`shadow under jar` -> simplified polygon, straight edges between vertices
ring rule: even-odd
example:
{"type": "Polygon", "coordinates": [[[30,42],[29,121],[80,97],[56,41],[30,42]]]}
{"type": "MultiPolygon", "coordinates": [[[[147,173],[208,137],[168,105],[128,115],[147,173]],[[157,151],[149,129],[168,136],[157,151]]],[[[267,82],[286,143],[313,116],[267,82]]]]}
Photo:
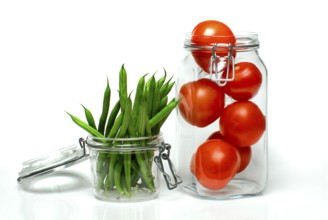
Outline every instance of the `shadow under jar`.
{"type": "Polygon", "coordinates": [[[184,181],[180,186],[185,191],[195,196],[213,199],[227,199],[258,195],[262,193],[266,185],[268,165],[267,148],[267,70],[258,53],[259,46],[258,35],[254,33],[242,33],[235,36],[237,42],[232,45],[216,43],[199,46],[192,41],[192,36],[187,33],[184,46],[186,54],[176,80],[176,95],[180,100],[177,115],[178,171],[184,181]]]}

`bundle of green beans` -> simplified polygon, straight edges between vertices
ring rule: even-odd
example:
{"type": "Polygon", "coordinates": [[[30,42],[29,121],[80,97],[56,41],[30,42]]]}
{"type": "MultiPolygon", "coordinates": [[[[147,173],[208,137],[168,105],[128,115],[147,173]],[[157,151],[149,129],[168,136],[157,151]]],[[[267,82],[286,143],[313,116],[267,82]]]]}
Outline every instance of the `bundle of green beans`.
{"type": "MultiPolygon", "coordinates": [[[[146,81],[146,75],[142,76],[138,82],[135,94],[134,102],[132,102],[131,93],[128,95],[127,84],[127,74],[123,64],[119,73],[119,99],[110,111],[110,107],[111,91],[108,80],[103,99],[102,113],[97,127],[93,116],[90,110],[83,106],[86,118],[86,122],[73,115],[68,113],[72,120],[79,126],[93,136],[99,138],[107,143],[111,147],[122,143],[114,140],[118,138],[127,138],[148,137],[158,135],[163,124],[169,115],[178,104],[178,100],[173,99],[168,103],[168,95],[175,83],[171,81],[172,77],[168,80],[166,80],[167,75],[164,69],[164,76],[157,81],[154,74],[146,81]]],[[[121,194],[130,197],[137,188],[140,183],[151,191],[155,192],[154,179],[152,172],[152,164],[154,152],[149,150],[148,152],[138,151],[131,153],[120,154],[119,151],[101,151],[97,158],[96,170],[97,174],[97,190],[102,190],[107,193],[114,189],[121,194]]],[[[130,146],[142,146],[146,143],[135,141],[130,146]]]]}

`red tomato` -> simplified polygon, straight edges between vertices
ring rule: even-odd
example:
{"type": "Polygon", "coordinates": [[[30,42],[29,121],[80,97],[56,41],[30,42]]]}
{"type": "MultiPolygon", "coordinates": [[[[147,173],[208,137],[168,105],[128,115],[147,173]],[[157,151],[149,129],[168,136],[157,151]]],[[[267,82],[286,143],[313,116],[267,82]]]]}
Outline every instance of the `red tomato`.
{"type": "Polygon", "coordinates": [[[207,141],[208,140],[213,139],[222,139],[223,141],[223,137],[221,133],[219,132],[221,131],[217,131],[213,133],[208,137],[207,141]]]}
{"type": "MultiPolygon", "coordinates": [[[[232,98],[239,101],[245,101],[250,99],[254,97],[258,92],[260,88],[262,81],[262,75],[259,69],[253,63],[247,62],[240,62],[235,65],[235,73],[234,80],[229,82],[224,86],[222,88],[226,94],[230,96],[232,98]]],[[[229,79],[230,77],[231,79],[232,75],[231,67],[229,73],[229,79]]],[[[224,73],[222,77],[222,78],[226,78],[226,73],[224,73]]]]}
{"type": "Polygon", "coordinates": [[[210,124],[219,118],[223,110],[225,103],[224,93],[218,85],[214,82],[209,79],[204,78],[197,81],[187,83],[182,86],[179,93],[179,98],[181,99],[178,105],[181,114],[186,121],[193,125],[200,127],[204,127],[210,124]]]}
{"type": "Polygon", "coordinates": [[[206,188],[213,190],[223,189],[235,175],[240,165],[240,156],[236,148],[227,142],[219,139],[213,139],[205,142],[199,146],[195,154],[195,176],[199,183],[206,188]]]}
{"type": "Polygon", "coordinates": [[[238,173],[242,172],[247,167],[250,162],[252,154],[252,150],[250,146],[245,146],[247,147],[236,147],[236,148],[238,151],[240,155],[241,161],[239,168],[237,172],[238,173]]]}
{"type": "MultiPolygon", "coordinates": [[[[236,147],[240,155],[241,161],[240,166],[237,172],[238,173],[242,172],[248,165],[251,159],[252,151],[250,146],[245,146],[241,147],[236,147]]],[[[219,139],[224,140],[223,136],[221,135],[220,131],[217,131],[213,133],[213,134],[209,136],[208,140],[213,139],[219,139]]]]}
{"type": "Polygon", "coordinates": [[[266,124],[265,117],[257,105],[252,102],[248,101],[243,101],[241,102],[235,102],[227,106],[223,111],[220,120],[220,131],[225,140],[234,145],[240,147],[245,146],[249,146],[255,144],[261,137],[265,130],[266,124]]]}
{"type": "MultiPolygon", "coordinates": [[[[234,34],[228,26],[221,22],[213,20],[208,20],[200,23],[193,29],[192,34],[191,40],[194,46],[198,47],[207,46],[212,46],[219,43],[224,44],[229,44],[234,45],[236,41],[234,34]]],[[[196,62],[205,72],[210,73],[210,60],[212,56],[212,49],[200,49],[198,48],[194,50],[193,49],[192,54],[196,62]]],[[[224,57],[228,55],[229,49],[226,47],[218,47],[216,51],[216,55],[220,57],[224,57]]]]}

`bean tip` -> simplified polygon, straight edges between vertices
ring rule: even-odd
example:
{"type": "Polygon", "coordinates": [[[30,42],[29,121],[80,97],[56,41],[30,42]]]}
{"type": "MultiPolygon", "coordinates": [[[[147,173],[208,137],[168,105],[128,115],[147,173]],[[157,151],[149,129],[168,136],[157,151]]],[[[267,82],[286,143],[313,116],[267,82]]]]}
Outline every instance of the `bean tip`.
{"type": "Polygon", "coordinates": [[[65,110],[65,113],[69,115],[71,117],[72,117],[72,113],[71,115],[68,111],[65,110]]]}

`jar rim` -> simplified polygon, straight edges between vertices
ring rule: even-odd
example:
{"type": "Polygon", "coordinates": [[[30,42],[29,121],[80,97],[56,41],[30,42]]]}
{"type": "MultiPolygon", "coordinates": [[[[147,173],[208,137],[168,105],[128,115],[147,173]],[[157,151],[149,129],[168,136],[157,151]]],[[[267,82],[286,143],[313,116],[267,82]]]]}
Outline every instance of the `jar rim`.
{"type": "MultiPolygon", "coordinates": [[[[236,39],[236,42],[232,45],[226,43],[210,43],[207,45],[197,45],[197,43],[193,42],[192,39],[193,36],[191,32],[190,32],[185,35],[185,37],[184,48],[194,50],[200,50],[198,49],[207,50],[212,50],[213,46],[217,46],[217,45],[225,47],[229,46],[236,50],[241,49],[246,49],[255,48],[255,49],[259,47],[258,34],[255,32],[240,32],[234,35],[236,39]]],[[[204,39],[212,39],[216,40],[220,42],[220,39],[224,39],[232,36],[204,36],[203,35],[204,39]]]]}
{"type": "Polygon", "coordinates": [[[137,151],[157,149],[164,143],[163,135],[164,134],[160,133],[156,135],[141,137],[118,138],[102,138],[91,136],[92,135],[87,136],[85,143],[88,148],[93,150],[100,151],[115,151],[126,152],[137,151]]]}

